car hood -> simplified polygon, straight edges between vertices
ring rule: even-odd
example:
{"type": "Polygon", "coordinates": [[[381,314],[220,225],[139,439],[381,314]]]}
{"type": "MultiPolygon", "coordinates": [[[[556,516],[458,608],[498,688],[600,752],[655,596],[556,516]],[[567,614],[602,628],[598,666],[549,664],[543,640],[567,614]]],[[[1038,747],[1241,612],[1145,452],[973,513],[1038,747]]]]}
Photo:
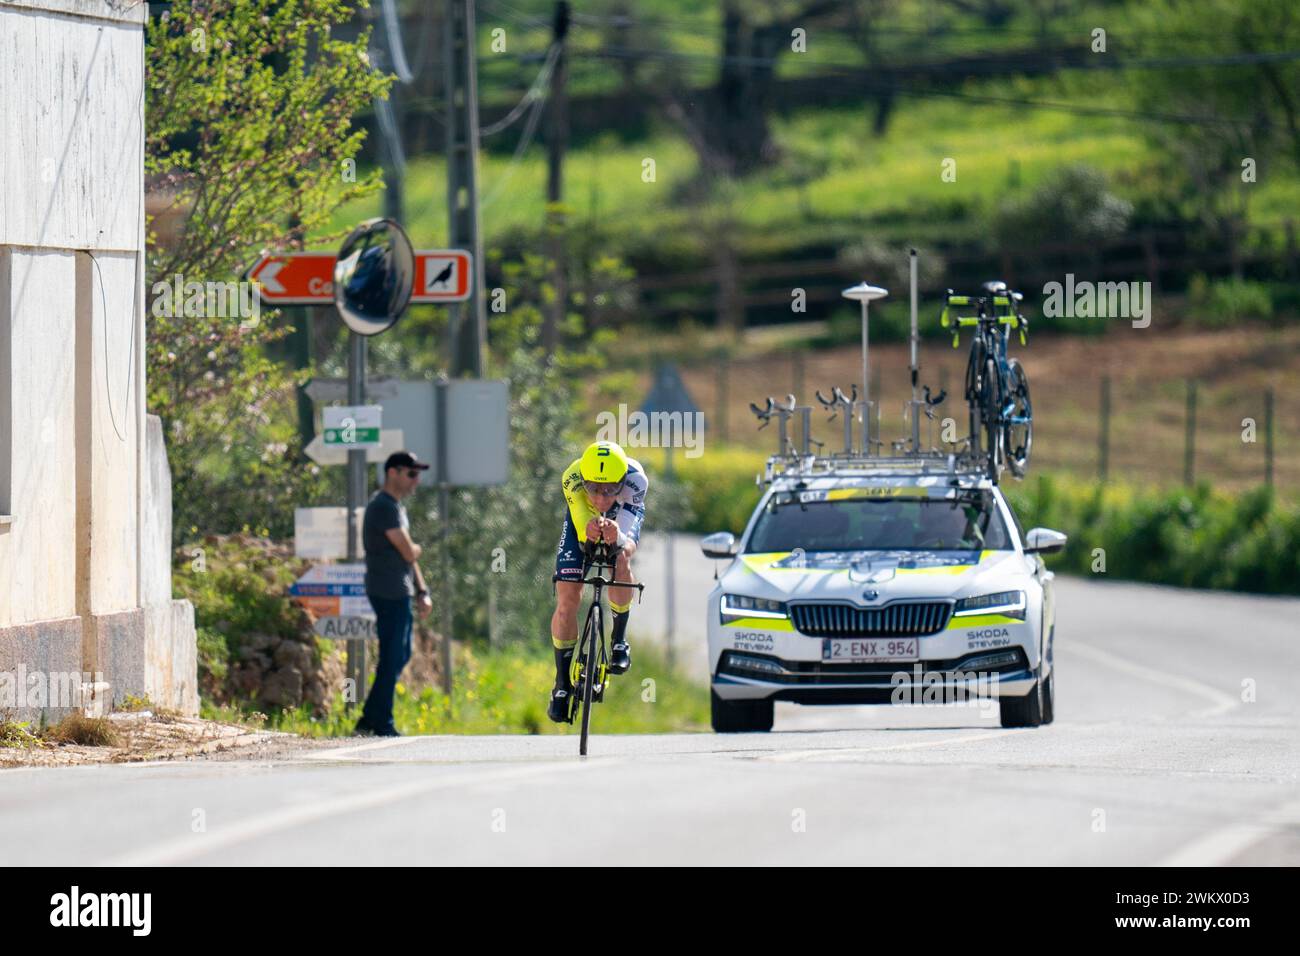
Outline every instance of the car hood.
{"type": "Polygon", "coordinates": [[[861,605],[879,605],[895,599],[936,598],[956,598],[1007,589],[1016,578],[1029,576],[1024,560],[1013,551],[869,551],[748,553],[738,557],[719,582],[724,592],[786,601],[799,600],[849,601],[861,605]]]}

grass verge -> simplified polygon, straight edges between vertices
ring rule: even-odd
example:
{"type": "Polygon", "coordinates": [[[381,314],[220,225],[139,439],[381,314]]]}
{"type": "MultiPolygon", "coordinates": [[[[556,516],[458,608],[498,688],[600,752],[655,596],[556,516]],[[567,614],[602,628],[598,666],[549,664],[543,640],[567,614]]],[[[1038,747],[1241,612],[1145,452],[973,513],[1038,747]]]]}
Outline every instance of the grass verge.
{"type": "MultiPolygon", "coordinates": [[[[394,704],[395,725],[404,734],[575,734],[578,728],[550,723],[545,712],[554,676],[553,660],[548,650],[515,648],[487,651],[459,647],[451,699],[433,687],[415,691],[399,682],[394,704]]],[[[593,715],[593,725],[600,733],[652,733],[706,731],[709,726],[709,689],[669,669],[660,650],[643,642],[636,646],[632,673],[613,680],[608,694],[593,715]]],[[[358,707],[348,712],[339,696],[325,718],[314,717],[307,708],[285,710],[266,718],[265,728],[315,737],[349,736],[359,714],[358,707]]],[[[235,722],[247,722],[251,715],[230,707],[218,708],[205,704],[203,717],[235,722]]]]}

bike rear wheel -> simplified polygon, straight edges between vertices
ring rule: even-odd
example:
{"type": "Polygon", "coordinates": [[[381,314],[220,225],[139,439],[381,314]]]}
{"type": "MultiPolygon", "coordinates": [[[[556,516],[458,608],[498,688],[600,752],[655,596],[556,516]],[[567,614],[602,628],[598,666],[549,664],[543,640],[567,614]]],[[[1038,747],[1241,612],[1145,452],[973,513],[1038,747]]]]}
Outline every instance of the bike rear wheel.
{"type": "Polygon", "coordinates": [[[1012,407],[1004,428],[1003,435],[1005,459],[1016,478],[1024,477],[1032,445],[1032,407],[1027,377],[1021,364],[1013,358],[1009,363],[1008,385],[1010,390],[1006,400],[1012,407]]]}
{"type": "Polygon", "coordinates": [[[599,601],[594,601],[589,609],[584,630],[582,666],[582,689],[581,704],[582,710],[580,732],[580,756],[586,756],[588,752],[588,739],[595,684],[597,679],[600,655],[600,646],[603,636],[603,626],[602,609],[599,601]]]}

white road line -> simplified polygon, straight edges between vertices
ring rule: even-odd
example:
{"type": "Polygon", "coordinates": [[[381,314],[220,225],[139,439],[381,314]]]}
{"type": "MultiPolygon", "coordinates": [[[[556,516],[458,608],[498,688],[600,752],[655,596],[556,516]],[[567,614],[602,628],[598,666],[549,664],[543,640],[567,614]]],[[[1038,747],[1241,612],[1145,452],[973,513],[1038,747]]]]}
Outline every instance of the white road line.
{"type": "Polygon", "coordinates": [[[1004,737],[1021,732],[1017,730],[1000,730],[994,732],[901,744],[864,748],[828,748],[812,750],[790,751],[783,751],[757,757],[757,759],[776,761],[789,761],[835,758],[843,756],[918,749],[1004,737]]]}
{"type": "Polygon", "coordinates": [[[1274,808],[1252,822],[1233,824],[1208,835],[1165,858],[1158,865],[1164,867],[1183,867],[1187,866],[1204,867],[1223,865],[1245,849],[1285,828],[1300,825],[1300,801],[1294,801],[1274,808]]]}
{"type": "Polygon", "coordinates": [[[1219,716],[1241,703],[1237,698],[1192,678],[1166,672],[1138,664],[1090,645],[1080,644],[1072,641],[1065,647],[1067,654],[1075,652],[1100,664],[1136,677],[1193,694],[1211,702],[1214,706],[1197,712],[1192,716],[1207,717],[1219,716]]]}
{"type": "Polygon", "coordinates": [[[384,749],[423,739],[421,737],[403,736],[371,742],[350,747],[321,750],[302,755],[302,759],[313,760],[340,760],[355,754],[384,749]]]}
{"type": "MultiPolygon", "coordinates": [[[[149,866],[172,865],[280,831],[339,815],[378,807],[447,788],[478,785],[559,772],[573,772],[597,764],[572,762],[551,764],[522,768],[514,767],[476,773],[463,773],[324,800],[314,804],[285,807],[241,820],[208,833],[197,833],[134,851],[112,859],[101,865],[114,866],[149,866]]],[[[599,765],[608,766],[611,761],[603,760],[599,765]]]]}

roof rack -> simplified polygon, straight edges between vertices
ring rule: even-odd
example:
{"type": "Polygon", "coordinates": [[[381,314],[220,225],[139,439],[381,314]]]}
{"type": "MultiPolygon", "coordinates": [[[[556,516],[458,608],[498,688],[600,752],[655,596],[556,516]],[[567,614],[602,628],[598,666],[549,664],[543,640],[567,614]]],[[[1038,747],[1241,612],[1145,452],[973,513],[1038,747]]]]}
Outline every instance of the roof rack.
{"type": "Polygon", "coordinates": [[[815,396],[832,421],[841,416],[843,432],[843,450],[824,455],[824,444],[810,438],[812,405],[800,405],[795,395],[788,394],[784,403],[767,396],[764,407],[750,402],[750,409],[760,421],[760,430],[777,421],[777,452],[768,459],[764,473],[756,477],[760,486],[781,478],[855,477],[945,477],[950,484],[997,483],[987,452],[973,450],[979,445],[970,435],[942,450],[934,446],[933,425],[928,439],[922,439],[921,418],[935,420],[935,408],[947,399],[946,389],[935,395],[919,382],[919,357],[917,251],[909,250],[911,298],[910,372],[912,399],[904,403],[904,418],[911,436],[890,442],[891,454],[885,454],[885,443],[880,437],[880,403],[870,398],[868,316],[869,303],[887,297],[887,290],[864,282],[843,291],[844,297],[860,303],[862,316],[862,383],[853,383],[847,396],[839,386],[832,387],[830,399],[817,390],[815,396]],[[792,418],[798,427],[798,441],[790,435],[792,418]]]}
{"type": "Polygon", "coordinates": [[[982,456],[976,457],[964,451],[951,453],[932,451],[894,455],[834,454],[830,455],[802,454],[773,455],[767,459],[764,475],[759,476],[758,484],[769,484],[778,479],[848,478],[852,477],[899,478],[938,477],[955,484],[977,483],[988,480],[986,463],[982,456]]]}

